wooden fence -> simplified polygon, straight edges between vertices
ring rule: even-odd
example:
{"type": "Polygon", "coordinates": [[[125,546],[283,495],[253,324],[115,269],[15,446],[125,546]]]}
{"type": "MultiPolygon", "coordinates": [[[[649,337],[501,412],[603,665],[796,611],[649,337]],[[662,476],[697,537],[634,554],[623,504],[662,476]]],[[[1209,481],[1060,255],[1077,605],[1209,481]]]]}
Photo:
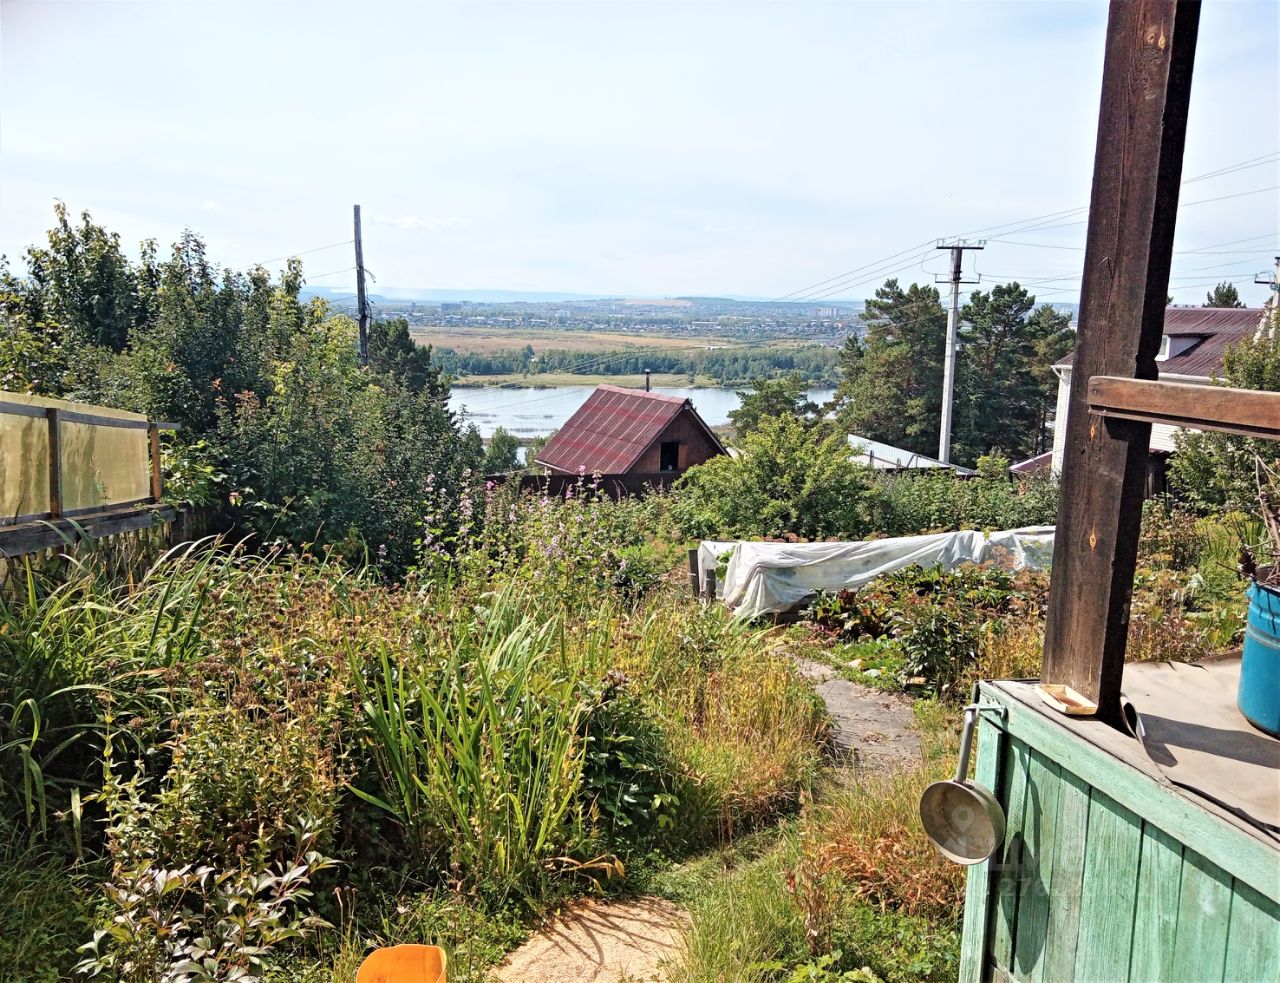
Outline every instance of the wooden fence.
{"type": "Polygon", "coordinates": [[[178,516],[174,509],[163,504],[159,431],[177,429],[176,425],[104,408],[0,392],[0,497],[5,503],[5,514],[0,517],[0,555],[8,558],[62,548],[86,538],[96,540],[140,531],[158,525],[172,526],[178,516]],[[122,432],[141,431],[135,440],[121,440],[122,432]],[[101,472],[111,471],[114,480],[106,488],[101,472]],[[125,497],[111,492],[122,484],[125,497]]]}

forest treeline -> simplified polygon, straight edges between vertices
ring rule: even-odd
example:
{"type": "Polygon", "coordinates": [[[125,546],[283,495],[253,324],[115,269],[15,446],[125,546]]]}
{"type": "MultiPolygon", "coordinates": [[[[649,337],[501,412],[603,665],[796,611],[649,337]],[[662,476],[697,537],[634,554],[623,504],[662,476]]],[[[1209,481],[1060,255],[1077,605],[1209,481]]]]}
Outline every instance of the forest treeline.
{"type": "Polygon", "coordinates": [[[443,347],[435,349],[435,356],[443,370],[454,376],[529,375],[535,383],[537,375],[545,373],[622,376],[643,374],[646,369],[654,373],[687,375],[690,380],[710,377],[719,386],[741,386],[761,378],[774,378],[798,373],[810,386],[833,387],[838,383],[839,349],[820,345],[786,348],[749,347],[709,348],[704,345],[680,349],[641,347],[600,352],[565,349],[536,350],[532,344],[489,352],[466,353],[443,347]]]}

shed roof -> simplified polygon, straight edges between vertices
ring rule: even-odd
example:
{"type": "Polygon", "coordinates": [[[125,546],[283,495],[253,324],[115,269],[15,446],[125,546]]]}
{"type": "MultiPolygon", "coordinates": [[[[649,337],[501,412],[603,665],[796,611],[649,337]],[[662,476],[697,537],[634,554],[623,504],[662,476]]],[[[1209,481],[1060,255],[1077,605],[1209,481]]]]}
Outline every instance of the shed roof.
{"type": "Polygon", "coordinates": [[[907,449],[900,448],[851,433],[847,438],[848,443],[853,452],[852,460],[877,469],[893,470],[913,469],[950,468],[961,474],[974,474],[972,470],[952,464],[948,464],[907,449]]]}
{"type": "Polygon", "coordinates": [[[1048,451],[1010,465],[1008,470],[1015,474],[1046,474],[1051,471],[1053,452],[1048,451]]]}
{"type": "Polygon", "coordinates": [[[535,459],[538,464],[568,473],[601,474],[618,474],[627,472],[672,422],[687,409],[703,428],[714,445],[724,451],[720,441],[695,411],[689,399],[601,384],[568,420],[548,441],[535,459]]]}
{"type": "MultiPolygon", "coordinates": [[[[1224,351],[1228,347],[1250,337],[1257,329],[1265,312],[1259,308],[1208,308],[1175,307],[1166,309],[1163,334],[1173,337],[1202,339],[1180,353],[1158,363],[1159,375],[1210,379],[1221,370],[1224,351]]],[[[1056,366],[1070,366],[1073,362],[1074,352],[1059,360],[1056,366]]]]}

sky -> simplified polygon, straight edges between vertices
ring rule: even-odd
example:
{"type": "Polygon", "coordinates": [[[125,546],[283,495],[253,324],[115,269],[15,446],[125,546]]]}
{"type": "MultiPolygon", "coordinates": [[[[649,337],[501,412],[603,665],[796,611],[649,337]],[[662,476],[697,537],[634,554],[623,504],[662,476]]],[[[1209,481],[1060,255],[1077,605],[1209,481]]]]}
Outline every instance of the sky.
{"type": "MultiPolygon", "coordinates": [[[[310,284],[338,289],[352,287],[351,205],[363,205],[365,260],[377,286],[567,292],[617,296],[864,297],[889,274],[926,283],[946,265],[933,240],[1087,205],[1095,144],[1106,12],[1102,2],[648,2],[212,2],[0,0],[0,250],[13,262],[50,227],[55,198],[115,230],[132,251],[144,237],[168,244],[188,226],[206,238],[212,258],[237,269],[302,253],[310,284]]],[[[1172,286],[1175,302],[1201,303],[1210,280],[1236,280],[1244,301],[1260,304],[1268,290],[1251,282],[1280,249],[1280,3],[1206,0],[1201,22],[1183,177],[1247,165],[1183,187],[1172,286]]],[[[1076,301],[1086,225],[1083,212],[996,234],[968,265],[989,284],[1017,278],[1048,301],[1076,301]]]]}

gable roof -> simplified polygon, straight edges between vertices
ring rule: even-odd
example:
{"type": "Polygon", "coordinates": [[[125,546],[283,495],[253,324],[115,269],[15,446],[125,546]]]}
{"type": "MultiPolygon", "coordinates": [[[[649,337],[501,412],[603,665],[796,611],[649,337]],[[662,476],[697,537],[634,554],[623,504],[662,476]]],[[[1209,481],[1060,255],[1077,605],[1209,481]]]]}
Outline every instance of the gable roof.
{"type": "Polygon", "coordinates": [[[620,474],[628,471],[671,423],[687,409],[706,432],[713,444],[723,452],[723,446],[694,409],[689,399],[601,384],[568,420],[548,441],[536,457],[537,464],[570,473],[620,474]]]}
{"type": "MultiPolygon", "coordinates": [[[[1158,373],[1161,377],[1175,376],[1210,379],[1221,370],[1224,351],[1230,346],[1252,336],[1259,327],[1264,311],[1259,308],[1211,308],[1174,307],[1166,309],[1163,335],[1185,339],[1192,339],[1192,343],[1178,354],[1157,363],[1158,373]]],[[[1073,352],[1057,362],[1055,366],[1071,366],[1074,356],[1073,352]]]]}

